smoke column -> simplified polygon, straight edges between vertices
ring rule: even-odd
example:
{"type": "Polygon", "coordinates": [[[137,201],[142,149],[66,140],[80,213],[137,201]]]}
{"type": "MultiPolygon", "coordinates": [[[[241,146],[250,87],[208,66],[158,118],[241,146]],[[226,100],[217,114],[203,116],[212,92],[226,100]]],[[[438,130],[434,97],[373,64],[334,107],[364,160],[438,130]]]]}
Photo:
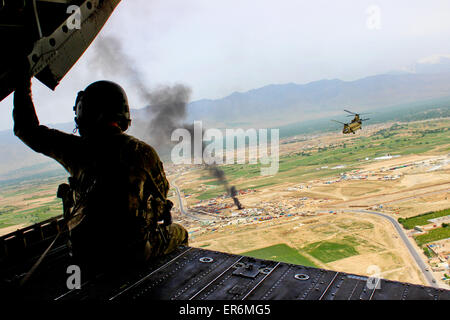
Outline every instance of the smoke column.
{"type": "Polygon", "coordinates": [[[133,88],[138,94],[142,100],[148,103],[148,107],[140,111],[141,116],[133,119],[130,130],[132,134],[138,136],[153,146],[161,155],[167,155],[173,145],[170,138],[173,131],[177,128],[185,127],[183,122],[187,114],[187,104],[189,100],[191,92],[190,88],[182,84],[178,84],[171,86],[159,86],[150,90],[146,84],[142,73],[134,67],[134,63],[124,51],[120,43],[116,38],[107,36],[97,39],[95,47],[97,51],[94,56],[98,58],[92,60],[92,66],[107,76],[119,76],[129,81],[133,88]]]}
{"type": "Polygon", "coordinates": [[[243,207],[237,197],[237,193],[238,193],[235,186],[231,186],[231,188],[230,189],[228,181],[226,178],[224,171],[219,168],[215,165],[207,165],[207,168],[212,175],[220,182],[223,184],[225,189],[230,197],[233,199],[234,203],[238,209],[239,210],[243,209],[243,207]]]}

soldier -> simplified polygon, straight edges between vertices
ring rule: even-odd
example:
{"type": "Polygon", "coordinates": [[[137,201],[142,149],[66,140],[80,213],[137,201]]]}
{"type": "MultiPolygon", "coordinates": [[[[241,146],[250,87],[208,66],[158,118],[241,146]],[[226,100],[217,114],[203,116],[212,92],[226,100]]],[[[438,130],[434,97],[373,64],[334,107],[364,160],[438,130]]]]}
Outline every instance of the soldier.
{"type": "Polygon", "coordinates": [[[125,133],[131,122],[127,97],[123,89],[118,85],[109,81],[99,81],[91,84],[83,91],[79,92],[74,106],[76,127],[80,135],[69,134],[40,125],[32,101],[30,77],[25,75],[20,79],[15,92],[13,114],[15,135],[35,151],[55,159],[70,173],[70,187],[65,200],[70,199],[67,203],[73,203],[64,213],[70,233],[70,239],[73,255],[80,265],[99,267],[106,264],[135,261],[145,261],[151,258],[169,253],[180,245],[187,245],[188,235],[183,226],[171,222],[170,210],[173,204],[167,198],[169,187],[161,162],[155,150],[147,144],[125,133]]]}

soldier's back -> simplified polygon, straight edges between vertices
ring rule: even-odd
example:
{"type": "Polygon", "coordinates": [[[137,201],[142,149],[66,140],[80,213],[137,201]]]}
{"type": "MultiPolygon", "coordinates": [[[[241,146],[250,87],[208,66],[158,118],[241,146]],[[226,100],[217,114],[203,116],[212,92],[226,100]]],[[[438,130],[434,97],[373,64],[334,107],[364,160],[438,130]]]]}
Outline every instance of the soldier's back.
{"type": "Polygon", "coordinates": [[[163,195],[167,195],[168,185],[160,159],[154,149],[146,143],[124,133],[119,133],[111,135],[94,137],[85,141],[86,155],[81,164],[73,170],[76,187],[76,201],[80,202],[81,206],[79,214],[83,217],[81,222],[72,229],[72,240],[75,253],[92,258],[102,252],[108,255],[120,255],[131,247],[139,248],[144,240],[147,232],[147,221],[142,219],[142,212],[146,207],[146,198],[151,194],[149,176],[153,178],[152,185],[156,184],[163,195]]]}

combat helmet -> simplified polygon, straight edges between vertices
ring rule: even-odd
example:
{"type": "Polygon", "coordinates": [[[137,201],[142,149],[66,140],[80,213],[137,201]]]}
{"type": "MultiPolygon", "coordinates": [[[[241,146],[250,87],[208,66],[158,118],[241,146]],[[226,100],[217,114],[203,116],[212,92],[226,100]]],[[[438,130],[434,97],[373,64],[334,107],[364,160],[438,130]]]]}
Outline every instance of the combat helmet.
{"type": "Polygon", "coordinates": [[[122,131],[126,131],[131,122],[128,101],[126,94],[121,86],[111,81],[102,80],[93,83],[86,87],[84,91],[78,92],[74,108],[75,114],[74,120],[81,133],[94,130],[108,123],[117,123],[122,131]]]}

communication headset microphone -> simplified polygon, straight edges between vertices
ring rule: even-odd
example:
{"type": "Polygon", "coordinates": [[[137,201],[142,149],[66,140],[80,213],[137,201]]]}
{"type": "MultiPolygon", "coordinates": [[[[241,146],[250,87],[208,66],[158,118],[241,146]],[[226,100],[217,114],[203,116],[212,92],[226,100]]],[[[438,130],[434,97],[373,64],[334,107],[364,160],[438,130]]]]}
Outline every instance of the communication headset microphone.
{"type": "Polygon", "coordinates": [[[78,131],[79,127],[79,118],[82,112],[82,98],[84,94],[84,91],[79,91],[76,98],[75,104],[73,108],[73,109],[75,113],[74,122],[75,120],[75,127],[73,131],[73,133],[76,133],[78,131]]]}

